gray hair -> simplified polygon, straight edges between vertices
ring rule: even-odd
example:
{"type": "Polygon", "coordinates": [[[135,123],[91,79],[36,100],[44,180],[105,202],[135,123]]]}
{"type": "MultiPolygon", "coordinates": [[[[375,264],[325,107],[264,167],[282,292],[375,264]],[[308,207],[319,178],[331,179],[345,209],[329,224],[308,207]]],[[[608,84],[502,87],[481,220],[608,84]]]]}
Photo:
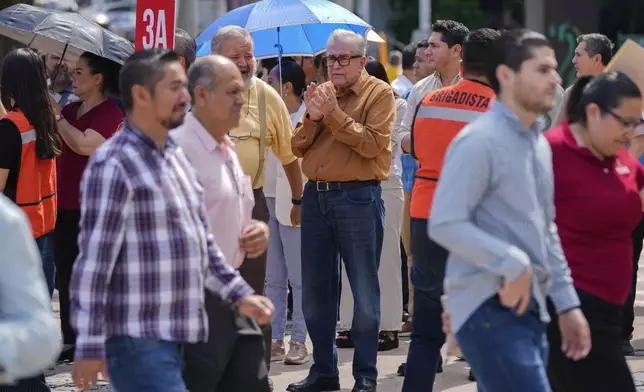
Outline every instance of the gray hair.
{"type": "Polygon", "coordinates": [[[230,25],[220,28],[214,35],[211,41],[211,53],[216,54],[220,53],[221,46],[224,41],[229,38],[244,38],[253,43],[252,37],[249,32],[241,27],[234,25],[230,25]]]}
{"type": "Polygon", "coordinates": [[[403,56],[402,52],[401,52],[397,50],[394,50],[389,53],[389,61],[390,65],[397,66],[401,64],[403,56]]]}
{"type": "Polygon", "coordinates": [[[327,47],[336,42],[351,43],[355,45],[357,55],[365,56],[366,54],[367,43],[364,37],[352,31],[343,29],[335,29],[332,33],[327,42],[327,47]]]}
{"type": "Polygon", "coordinates": [[[601,55],[602,63],[605,67],[609,63],[613,56],[614,45],[609,38],[604,35],[596,33],[591,33],[580,35],[577,39],[577,43],[579,44],[583,42],[586,43],[586,51],[591,57],[597,55],[597,54],[601,55]]]}
{"type": "Polygon", "coordinates": [[[233,67],[236,66],[228,59],[219,55],[210,55],[208,56],[200,57],[193,63],[188,72],[188,90],[194,102],[195,97],[194,93],[197,86],[201,86],[212,92],[215,90],[216,82],[217,70],[228,64],[233,67]]]}

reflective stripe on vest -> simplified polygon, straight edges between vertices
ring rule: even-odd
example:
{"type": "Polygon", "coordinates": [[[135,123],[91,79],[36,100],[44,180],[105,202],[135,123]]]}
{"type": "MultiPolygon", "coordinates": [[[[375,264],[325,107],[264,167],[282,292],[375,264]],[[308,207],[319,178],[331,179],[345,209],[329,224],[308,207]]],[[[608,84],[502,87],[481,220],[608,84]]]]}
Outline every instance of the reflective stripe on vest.
{"type": "Polygon", "coordinates": [[[33,236],[37,238],[50,233],[54,229],[56,218],[57,199],[56,194],[56,159],[39,159],[36,150],[37,133],[22,112],[11,111],[3,118],[12,122],[18,129],[21,135],[22,147],[21,162],[16,189],[16,203],[28,216],[31,226],[33,236]]]}

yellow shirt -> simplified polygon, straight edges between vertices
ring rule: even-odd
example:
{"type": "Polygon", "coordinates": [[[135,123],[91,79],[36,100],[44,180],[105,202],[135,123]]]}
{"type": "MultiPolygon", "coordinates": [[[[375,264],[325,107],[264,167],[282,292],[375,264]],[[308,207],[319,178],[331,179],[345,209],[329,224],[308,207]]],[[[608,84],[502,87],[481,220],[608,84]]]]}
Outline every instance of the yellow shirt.
{"type": "Polygon", "coordinates": [[[402,73],[400,68],[395,66],[388,65],[387,67],[386,65],[386,70],[387,76],[390,82],[390,83],[400,76],[401,72],[402,73]]]}
{"type": "Polygon", "coordinates": [[[254,180],[259,170],[260,176],[254,188],[257,189],[263,186],[265,178],[265,171],[269,146],[282,165],[288,165],[297,159],[291,149],[292,128],[289,113],[279,94],[267,84],[254,76],[250,89],[245,94],[245,102],[242,108],[240,123],[239,127],[232,129],[229,134],[236,145],[236,151],[244,172],[254,180]],[[265,90],[266,112],[266,128],[264,158],[263,168],[259,168],[259,142],[260,134],[257,84],[263,84],[265,90]]]}

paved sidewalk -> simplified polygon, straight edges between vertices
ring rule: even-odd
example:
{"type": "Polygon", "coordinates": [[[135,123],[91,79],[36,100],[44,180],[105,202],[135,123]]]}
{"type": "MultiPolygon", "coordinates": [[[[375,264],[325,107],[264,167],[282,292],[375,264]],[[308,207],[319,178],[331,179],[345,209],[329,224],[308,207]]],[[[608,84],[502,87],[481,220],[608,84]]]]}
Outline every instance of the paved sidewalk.
{"type": "MultiPolygon", "coordinates": [[[[397,367],[405,361],[408,345],[408,338],[404,338],[399,349],[379,354],[378,363],[379,373],[378,392],[401,392],[403,378],[396,375],[397,367]]],[[[632,371],[639,391],[644,392],[644,268],[640,268],[640,281],[636,304],[636,326],[633,344],[638,351],[636,357],[629,357],[628,361],[632,371]]],[[[456,362],[452,359],[448,359],[444,367],[444,373],[437,375],[435,392],[476,392],[476,384],[467,380],[469,369],[466,362],[456,362]]],[[[274,382],[276,392],[284,392],[289,383],[303,379],[308,373],[309,364],[298,366],[288,366],[278,363],[272,363],[271,377],[274,382]]],[[[70,376],[71,366],[65,365],[51,370],[48,374],[47,380],[53,391],[75,391],[70,376]]],[[[350,392],[353,385],[351,369],[353,350],[344,349],[339,351],[339,363],[342,392],[350,392]]],[[[103,384],[96,390],[111,391],[108,385],[103,384]]],[[[56,301],[54,307],[56,311],[58,306],[56,301]]]]}

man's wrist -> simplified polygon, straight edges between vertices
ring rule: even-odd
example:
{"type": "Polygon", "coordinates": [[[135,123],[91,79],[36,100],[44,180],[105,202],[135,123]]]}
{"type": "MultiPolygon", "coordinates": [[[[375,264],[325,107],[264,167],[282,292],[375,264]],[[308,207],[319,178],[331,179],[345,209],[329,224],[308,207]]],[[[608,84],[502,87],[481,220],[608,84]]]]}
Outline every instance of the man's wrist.
{"type": "Polygon", "coordinates": [[[320,122],[325,117],[323,116],[318,117],[320,118],[315,118],[312,116],[311,116],[309,112],[307,112],[305,118],[315,122],[320,122]]]}
{"type": "Polygon", "coordinates": [[[293,205],[298,206],[302,204],[302,202],[301,198],[299,199],[294,199],[294,198],[291,200],[293,205]]]}

